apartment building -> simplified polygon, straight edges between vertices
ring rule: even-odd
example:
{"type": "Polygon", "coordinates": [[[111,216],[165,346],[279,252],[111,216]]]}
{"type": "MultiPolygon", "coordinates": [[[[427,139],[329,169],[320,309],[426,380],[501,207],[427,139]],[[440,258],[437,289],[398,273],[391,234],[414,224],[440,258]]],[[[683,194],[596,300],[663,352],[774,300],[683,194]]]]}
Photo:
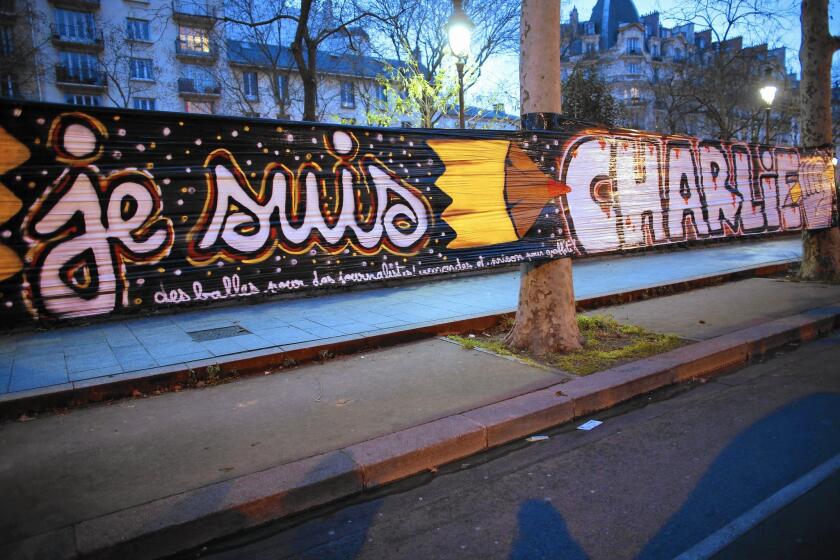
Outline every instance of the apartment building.
{"type": "MultiPolygon", "coordinates": [[[[768,49],[767,45],[744,46],[740,36],[721,44],[713,41],[711,30],[696,31],[691,23],[670,28],[661,24],[658,11],[640,16],[632,0],[598,0],[588,21],[581,21],[576,9],[571,10],[568,22],[563,24],[562,35],[564,40],[562,56],[564,80],[576,67],[596,69],[609,85],[612,95],[623,107],[625,125],[632,128],[669,131],[667,112],[673,110],[663,98],[664,85],[673,75],[685,75],[689,66],[708,64],[715,52],[737,53],[739,57],[752,62],[750,72],[744,79],[755,80],[769,74],[781,86],[780,93],[792,96],[797,85],[795,77],[785,72],[785,48],[768,49]]],[[[685,119],[684,128],[678,131],[696,135],[714,135],[714,130],[701,118],[693,116],[685,119]]],[[[795,142],[792,123],[786,123],[786,134],[776,136],[778,142],[795,142]]],[[[755,130],[745,130],[738,134],[746,140],[755,135],[755,130]]],[[[756,119],[756,126],[760,126],[761,119],[756,119]]],[[[751,93],[757,98],[757,90],[751,93]]]]}
{"type": "MultiPolygon", "coordinates": [[[[288,46],[294,33],[293,21],[274,36],[277,44],[253,40],[254,34],[241,26],[224,22],[224,0],[0,0],[0,95],[85,106],[108,106],[150,110],[236,115],[271,118],[302,119],[303,89],[295,60],[288,46]]],[[[349,35],[326,41],[317,55],[318,87],[318,120],[366,125],[371,103],[384,100],[385,92],[375,79],[400,63],[369,56],[369,38],[362,28],[354,28],[349,35]]],[[[513,128],[517,118],[499,112],[497,106],[492,110],[470,109],[470,126],[513,128]]],[[[393,123],[397,126],[415,126],[417,120],[405,115],[393,123]]],[[[458,115],[445,115],[440,126],[454,126],[458,115]]]]}

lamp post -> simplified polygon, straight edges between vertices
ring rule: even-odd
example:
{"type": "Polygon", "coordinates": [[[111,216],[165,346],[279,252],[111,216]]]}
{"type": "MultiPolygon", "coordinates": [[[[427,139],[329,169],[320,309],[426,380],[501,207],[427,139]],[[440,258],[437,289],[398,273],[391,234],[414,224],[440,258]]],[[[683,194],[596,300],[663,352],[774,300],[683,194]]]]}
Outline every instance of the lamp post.
{"type": "Polygon", "coordinates": [[[459,128],[465,129],[464,103],[464,86],[463,82],[464,72],[464,67],[469,53],[472,29],[474,24],[465,13],[462,6],[462,0],[453,0],[453,12],[448,21],[447,26],[450,48],[452,53],[457,59],[456,66],[458,74],[459,90],[459,128]]]}
{"type": "Polygon", "coordinates": [[[777,91],[777,87],[773,85],[766,85],[759,90],[762,100],[766,103],[765,112],[765,138],[764,140],[765,144],[769,144],[770,115],[771,107],[777,91]]]}

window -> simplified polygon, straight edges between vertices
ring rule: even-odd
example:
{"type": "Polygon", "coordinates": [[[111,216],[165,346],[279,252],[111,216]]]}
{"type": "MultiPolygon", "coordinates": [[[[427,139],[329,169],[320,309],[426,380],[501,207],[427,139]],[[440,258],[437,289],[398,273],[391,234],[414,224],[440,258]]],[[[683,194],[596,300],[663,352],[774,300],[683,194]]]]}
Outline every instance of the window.
{"type": "Polygon", "coordinates": [[[659,57],[660,55],[660,49],[658,44],[653,44],[651,48],[652,49],[652,53],[651,53],[653,57],[659,57]]]}
{"type": "Polygon", "coordinates": [[[65,102],[72,105],[91,106],[101,106],[101,100],[99,96],[88,95],[78,94],[67,94],[65,97],[65,102]]]}
{"type": "Polygon", "coordinates": [[[640,97],[640,92],[639,88],[635,87],[631,87],[629,93],[631,99],[634,100],[638,100],[640,97]]]}
{"type": "Polygon", "coordinates": [[[628,53],[632,54],[636,54],[640,53],[639,42],[639,38],[627,38],[626,41],[626,48],[628,53]]]}
{"type": "Polygon", "coordinates": [[[245,113],[244,111],[244,116],[250,118],[260,118],[260,112],[247,111],[245,113]]]}
{"type": "Polygon", "coordinates": [[[133,107],[134,109],[151,111],[156,110],[156,99],[152,98],[135,97],[133,100],[133,107]]]}
{"type": "Polygon", "coordinates": [[[93,42],[95,38],[95,27],[93,14],[89,12],[81,12],[56,8],[54,12],[56,21],[55,32],[61,39],[83,42],[93,42]]]}
{"type": "Polygon", "coordinates": [[[637,63],[631,63],[627,64],[627,72],[630,74],[640,74],[641,72],[640,65],[637,63]]]}
{"type": "Polygon", "coordinates": [[[15,97],[17,94],[16,84],[14,76],[11,73],[0,76],[0,97],[15,97]]]}
{"type": "Polygon", "coordinates": [[[256,72],[243,72],[243,92],[245,97],[249,99],[258,99],[259,95],[258,88],[258,77],[256,72]]]}
{"type": "Polygon", "coordinates": [[[278,92],[280,99],[286,100],[288,97],[288,75],[284,74],[277,75],[277,86],[278,92]]]}
{"type": "Polygon", "coordinates": [[[591,42],[587,42],[586,45],[586,53],[587,53],[591,54],[595,52],[595,43],[591,42]]]}
{"type": "Polygon", "coordinates": [[[682,59],[682,50],[679,48],[674,48],[673,55],[674,60],[678,61],[682,59]]]}
{"type": "Polygon", "coordinates": [[[90,81],[99,79],[99,66],[98,59],[93,55],[85,53],[63,51],[59,53],[61,65],[66,76],[75,80],[90,81]]]}
{"type": "Polygon", "coordinates": [[[150,41],[150,24],[148,20],[131,18],[127,18],[127,34],[129,39],[133,40],[150,41]]]}
{"type": "Polygon", "coordinates": [[[143,80],[154,80],[153,69],[153,63],[151,59],[135,58],[130,58],[130,75],[132,79],[143,80]]]}
{"type": "Polygon", "coordinates": [[[377,83],[375,86],[375,91],[376,99],[384,103],[387,102],[387,94],[385,86],[377,83]]]}
{"type": "Polygon", "coordinates": [[[401,121],[401,127],[404,128],[411,128],[413,127],[413,123],[410,121],[401,121]]]}
{"type": "Polygon", "coordinates": [[[347,81],[342,81],[340,86],[341,108],[355,108],[355,97],[354,86],[353,82],[347,81]]]}
{"type": "Polygon", "coordinates": [[[4,25],[0,27],[0,54],[7,55],[12,54],[13,50],[14,43],[13,36],[13,31],[12,26],[4,25]]]}
{"type": "Polygon", "coordinates": [[[206,93],[219,94],[220,90],[218,85],[212,74],[205,68],[199,65],[185,64],[182,67],[183,77],[179,79],[179,90],[183,92],[196,93],[206,93]]]}
{"type": "Polygon", "coordinates": [[[213,102],[203,102],[187,100],[185,102],[185,112],[189,113],[200,114],[213,114],[214,110],[213,102]]]}
{"type": "Polygon", "coordinates": [[[196,28],[181,25],[179,28],[178,51],[190,54],[210,54],[210,43],[208,33],[206,29],[196,28]]]}

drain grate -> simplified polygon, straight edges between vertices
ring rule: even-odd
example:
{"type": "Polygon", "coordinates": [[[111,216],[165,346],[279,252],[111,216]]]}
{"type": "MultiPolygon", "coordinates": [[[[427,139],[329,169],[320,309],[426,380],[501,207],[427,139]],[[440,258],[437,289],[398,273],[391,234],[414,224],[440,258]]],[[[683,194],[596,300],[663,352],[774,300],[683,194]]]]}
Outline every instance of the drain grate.
{"type": "Polygon", "coordinates": [[[196,341],[209,341],[249,334],[251,334],[249,330],[237,325],[226,327],[188,332],[192,339],[196,341]]]}

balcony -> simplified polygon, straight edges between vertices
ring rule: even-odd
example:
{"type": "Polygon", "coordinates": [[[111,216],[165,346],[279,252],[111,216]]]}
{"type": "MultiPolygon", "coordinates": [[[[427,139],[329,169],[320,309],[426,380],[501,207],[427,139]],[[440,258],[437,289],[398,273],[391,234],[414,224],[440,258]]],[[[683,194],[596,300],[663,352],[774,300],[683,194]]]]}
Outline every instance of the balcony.
{"type": "Polygon", "coordinates": [[[55,24],[50,26],[52,43],[57,47],[71,47],[75,50],[80,50],[88,52],[98,52],[102,50],[103,46],[103,33],[93,28],[55,24]]]}
{"type": "Polygon", "coordinates": [[[88,11],[94,11],[100,9],[100,0],[48,0],[52,5],[58,8],[77,9],[88,11]]]}
{"type": "Polygon", "coordinates": [[[66,88],[81,89],[88,91],[104,91],[107,87],[107,81],[105,73],[99,70],[86,69],[82,70],[77,68],[70,69],[62,65],[56,65],[56,84],[60,87],[66,88]]]}
{"type": "Polygon", "coordinates": [[[626,49],[625,54],[630,55],[636,56],[640,56],[643,54],[642,53],[641,49],[637,48],[630,48],[626,49]]]}
{"type": "Polygon", "coordinates": [[[199,0],[174,0],[172,6],[172,17],[175,22],[190,25],[205,27],[210,27],[214,25],[216,17],[215,7],[209,7],[205,1],[199,0]]]}
{"type": "Polygon", "coordinates": [[[196,62],[208,64],[216,61],[218,54],[215,45],[208,43],[206,50],[198,46],[194,43],[191,45],[189,41],[185,41],[181,39],[175,39],[175,53],[177,58],[190,62],[196,62]]]}
{"type": "Polygon", "coordinates": [[[178,78],[178,92],[182,97],[191,98],[203,98],[208,99],[218,98],[221,94],[221,86],[216,83],[212,80],[205,80],[197,81],[191,78],[178,78]]]}

